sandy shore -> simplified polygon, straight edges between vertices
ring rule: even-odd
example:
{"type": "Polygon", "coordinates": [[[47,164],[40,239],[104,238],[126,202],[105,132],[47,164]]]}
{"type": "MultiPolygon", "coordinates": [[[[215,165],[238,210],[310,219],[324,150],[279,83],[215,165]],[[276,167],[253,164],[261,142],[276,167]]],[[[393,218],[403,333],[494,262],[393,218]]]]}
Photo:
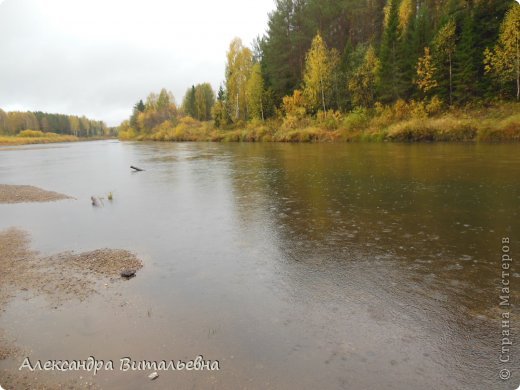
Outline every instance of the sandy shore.
{"type": "Polygon", "coordinates": [[[47,202],[73,198],[69,196],[55,192],[44,190],[40,188],[28,185],[12,185],[0,184],[0,203],[13,203],[36,202],[47,202]]]}
{"type": "MultiPolygon", "coordinates": [[[[101,249],[82,253],[64,252],[48,256],[43,256],[29,247],[29,234],[19,229],[11,228],[0,232],[0,313],[5,312],[5,307],[9,300],[22,293],[29,297],[44,296],[49,303],[50,308],[60,306],[64,301],[76,300],[80,302],[85,300],[96,291],[96,286],[103,282],[108,287],[123,280],[120,275],[121,271],[128,268],[138,270],[142,267],[142,262],[133,253],[119,249],[101,249]]],[[[1,372],[2,384],[8,388],[63,388],[39,382],[35,383],[33,378],[15,373],[1,372]]],[[[0,328],[0,360],[15,357],[19,352],[17,346],[8,340],[4,332],[0,328]]],[[[84,383],[81,385],[90,388],[91,384],[84,383]]],[[[80,388],[77,383],[72,388],[80,388]]]]}

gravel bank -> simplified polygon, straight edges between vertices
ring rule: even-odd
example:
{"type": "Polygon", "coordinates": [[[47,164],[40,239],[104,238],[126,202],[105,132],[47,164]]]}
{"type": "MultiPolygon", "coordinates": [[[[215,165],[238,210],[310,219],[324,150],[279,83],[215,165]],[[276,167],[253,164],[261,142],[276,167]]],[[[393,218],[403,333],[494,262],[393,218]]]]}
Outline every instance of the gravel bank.
{"type": "Polygon", "coordinates": [[[0,204],[5,203],[13,203],[36,202],[47,202],[73,198],[69,196],[55,192],[44,190],[40,188],[28,185],[12,185],[0,184],[0,204]]]}
{"type": "MultiPolygon", "coordinates": [[[[5,310],[5,306],[10,299],[22,293],[28,296],[44,296],[49,302],[50,306],[55,307],[66,301],[74,300],[83,301],[96,291],[96,287],[103,283],[108,286],[123,280],[119,273],[124,269],[130,268],[138,270],[142,267],[142,262],[131,252],[118,249],[101,249],[82,253],[64,252],[49,256],[42,256],[37,252],[31,249],[29,245],[29,234],[17,228],[11,228],[0,232],[0,314],[5,310]]],[[[16,346],[9,342],[0,328],[0,360],[12,357],[17,350],[16,346]]]]}

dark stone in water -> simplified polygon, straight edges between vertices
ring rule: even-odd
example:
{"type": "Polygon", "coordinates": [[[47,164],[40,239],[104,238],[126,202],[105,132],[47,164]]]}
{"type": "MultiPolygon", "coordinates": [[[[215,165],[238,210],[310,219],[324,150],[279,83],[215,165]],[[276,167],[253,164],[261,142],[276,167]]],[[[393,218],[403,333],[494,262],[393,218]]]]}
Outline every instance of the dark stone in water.
{"type": "Polygon", "coordinates": [[[121,272],[121,276],[124,278],[128,279],[133,277],[136,276],[136,270],[132,269],[125,269],[121,272]]]}

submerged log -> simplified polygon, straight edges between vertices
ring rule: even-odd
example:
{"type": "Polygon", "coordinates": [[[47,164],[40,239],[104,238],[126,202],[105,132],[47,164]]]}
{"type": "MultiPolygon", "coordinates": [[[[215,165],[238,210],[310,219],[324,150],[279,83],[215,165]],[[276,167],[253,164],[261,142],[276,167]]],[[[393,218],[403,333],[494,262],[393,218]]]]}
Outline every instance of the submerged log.
{"type": "Polygon", "coordinates": [[[130,166],[130,168],[131,168],[138,172],[141,171],[145,171],[142,169],[134,166],[130,166]]]}

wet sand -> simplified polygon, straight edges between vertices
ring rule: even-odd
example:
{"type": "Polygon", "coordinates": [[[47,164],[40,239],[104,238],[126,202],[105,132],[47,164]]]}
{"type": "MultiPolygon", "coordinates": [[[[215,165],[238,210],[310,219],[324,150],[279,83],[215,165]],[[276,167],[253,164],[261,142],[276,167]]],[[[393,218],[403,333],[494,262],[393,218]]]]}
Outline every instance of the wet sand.
{"type": "MultiPolygon", "coordinates": [[[[74,301],[83,302],[92,294],[111,294],[110,288],[116,283],[122,282],[121,271],[125,269],[139,270],[142,266],[142,262],[132,253],[122,249],[101,249],[82,253],[64,252],[48,256],[42,256],[37,252],[31,249],[29,245],[29,234],[17,228],[11,228],[0,232],[0,312],[3,312],[10,299],[22,294],[28,299],[43,296],[48,301],[49,309],[57,308],[66,301],[74,301]]],[[[62,388],[61,385],[42,384],[37,377],[12,373],[2,373],[3,385],[9,388],[62,388]]],[[[0,328],[0,360],[20,356],[22,352],[17,345],[7,338],[0,328]]],[[[83,386],[90,388],[91,384],[87,382],[81,383],[75,381],[72,388],[83,386]]]]}
{"type": "MultiPolygon", "coordinates": [[[[0,231],[0,313],[4,312],[9,301],[22,294],[27,300],[41,295],[48,301],[49,309],[55,309],[66,301],[84,302],[91,294],[99,293],[110,294],[109,286],[122,280],[120,273],[126,269],[140,270],[142,263],[134,254],[126,250],[105,248],[87,252],[77,253],[68,251],[47,256],[43,256],[30,248],[30,237],[25,231],[15,228],[0,231]],[[105,289],[95,288],[104,285],[105,289]]],[[[92,382],[78,380],[70,380],[60,384],[53,380],[50,375],[38,376],[4,371],[2,375],[2,385],[8,388],[25,389],[97,388],[92,382]]],[[[0,204],[39,202],[50,202],[73,198],[67,195],[28,185],[12,185],[0,184],[0,204]]],[[[24,351],[0,329],[0,360],[24,356],[24,351]]]]}
{"type": "Polygon", "coordinates": [[[14,203],[37,202],[47,202],[68,199],[73,199],[72,197],[59,193],[51,191],[47,191],[40,188],[28,185],[12,185],[0,184],[0,204],[5,203],[14,203]]]}

